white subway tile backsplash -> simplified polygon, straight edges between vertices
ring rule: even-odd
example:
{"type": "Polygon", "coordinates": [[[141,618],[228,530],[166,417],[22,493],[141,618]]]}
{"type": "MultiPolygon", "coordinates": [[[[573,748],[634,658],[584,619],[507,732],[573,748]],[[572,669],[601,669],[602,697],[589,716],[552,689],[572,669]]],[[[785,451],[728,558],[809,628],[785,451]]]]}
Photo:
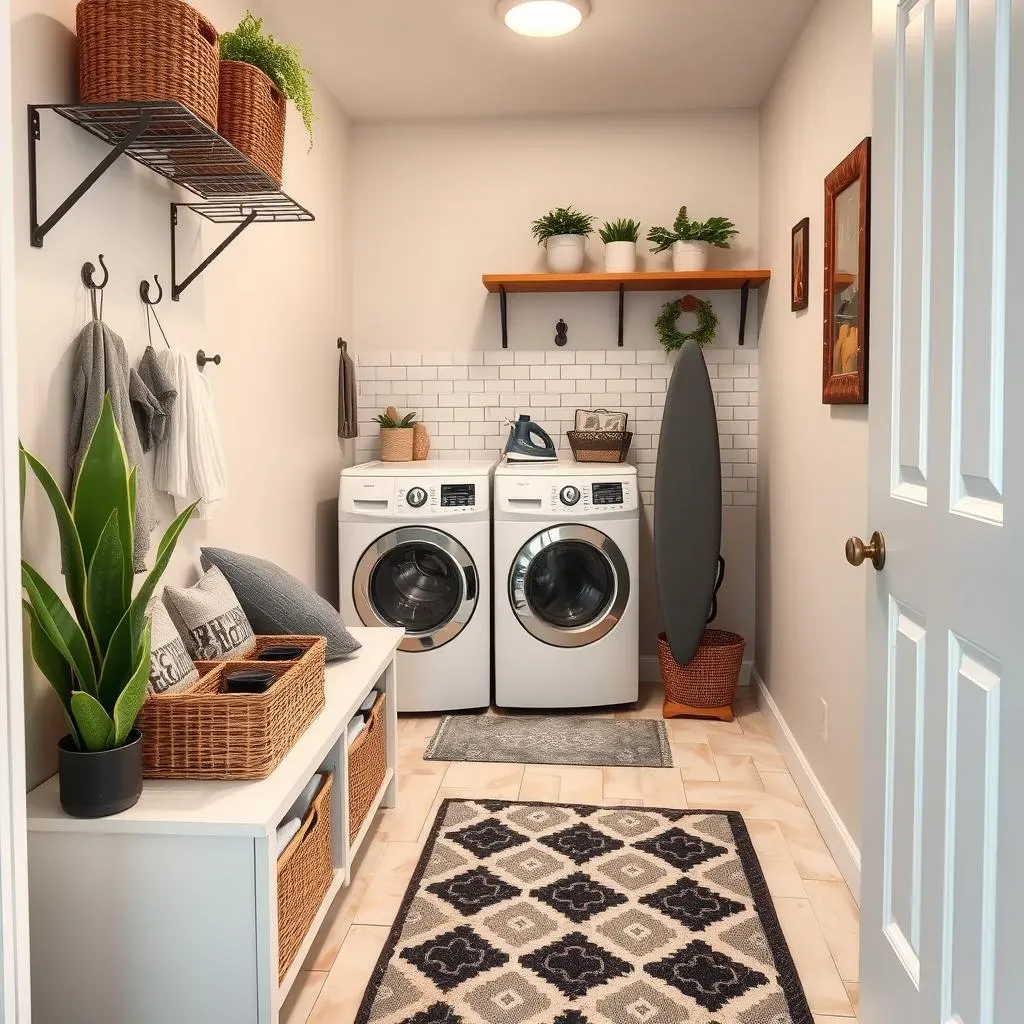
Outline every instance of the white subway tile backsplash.
{"type": "Polygon", "coordinates": [[[744,406],[746,407],[737,407],[735,410],[735,416],[737,419],[748,420],[756,420],[758,417],[758,411],[757,407],[744,406]]]}
{"type": "Polygon", "coordinates": [[[430,366],[407,367],[406,371],[408,380],[436,380],[438,377],[438,367],[430,366]]]}
{"type": "Polygon", "coordinates": [[[758,381],[755,377],[750,379],[738,379],[734,381],[735,390],[740,391],[745,391],[754,392],[758,391],[758,381]]]}
{"type": "Polygon", "coordinates": [[[576,364],[597,365],[606,363],[606,353],[603,351],[577,351],[575,360],[576,364]]]}
{"type": "Polygon", "coordinates": [[[475,394],[485,393],[487,382],[482,381],[460,380],[455,380],[453,384],[454,393],[475,394]]]}
{"type": "Polygon", "coordinates": [[[660,378],[638,379],[636,383],[638,392],[657,393],[665,393],[667,390],[667,380],[660,378]]]}
{"type": "Polygon", "coordinates": [[[668,361],[668,354],[662,349],[653,349],[651,350],[638,350],[636,353],[636,360],[638,364],[666,364],[668,361]]]}
{"type": "Polygon", "coordinates": [[[494,351],[486,351],[484,354],[484,365],[510,365],[514,363],[514,353],[505,349],[494,351]]]}
{"type": "Polygon", "coordinates": [[[622,367],[618,365],[593,365],[591,368],[591,375],[593,379],[617,379],[622,377],[622,367]]]}
{"type": "Polygon", "coordinates": [[[360,352],[356,354],[357,356],[357,363],[360,368],[365,367],[384,367],[391,366],[391,354],[378,352],[360,352]]]}
{"type": "Polygon", "coordinates": [[[749,376],[749,367],[744,364],[739,365],[723,365],[719,367],[719,376],[722,378],[744,378],[749,376]]]}
{"type": "Polygon", "coordinates": [[[652,378],[652,369],[650,364],[638,364],[636,365],[623,365],[621,368],[623,378],[652,378]]]}
{"type": "Polygon", "coordinates": [[[504,380],[529,379],[530,375],[530,367],[523,365],[504,365],[499,368],[499,378],[504,380]]]}
{"type": "MultiPolygon", "coordinates": [[[[479,366],[483,364],[483,352],[470,351],[468,352],[457,352],[452,354],[452,362],[454,365],[479,366]]],[[[424,360],[430,357],[425,355],[424,360]]]]}
{"type": "Polygon", "coordinates": [[[467,380],[469,376],[469,367],[466,365],[439,366],[437,375],[439,380],[467,380]]]}
{"type": "Polygon", "coordinates": [[[745,406],[749,404],[749,399],[747,393],[737,392],[723,393],[718,396],[718,403],[723,406],[745,406]]]}
{"type": "Polygon", "coordinates": [[[704,348],[703,353],[705,361],[708,365],[715,364],[730,364],[734,362],[734,355],[733,350],[725,348],[720,349],[711,347],[713,348],[704,348]]]}
{"type": "Polygon", "coordinates": [[[469,366],[469,379],[474,380],[484,380],[488,381],[498,379],[499,375],[499,370],[497,366],[487,365],[482,365],[478,366],[469,366]]]}
{"type": "MultiPolygon", "coordinates": [[[[530,377],[534,380],[546,380],[559,379],[562,375],[563,370],[569,369],[571,367],[562,367],[555,365],[540,364],[530,366],[530,377]]],[[[577,369],[574,365],[571,369],[577,369]]]]}
{"type": "Polygon", "coordinates": [[[565,365],[560,367],[562,379],[575,380],[590,380],[592,367],[589,365],[580,365],[565,365]]]}
{"type": "Polygon", "coordinates": [[[423,358],[422,353],[406,351],[391,352],[391,366],[417,366],[422,364],[423,358]]]}
{"type": "Polygon", "coordinates": [[[468,407],[468,396],[464,394],[442,394],[438,396],[438,403],[440,407],[451,407],[455,408],[464,407],[468,407]]]}
{"type": "Polygon", "coordinates": [[[606,360],[607,364],[626,365],[636,364],[637,360],[635,351],[624,349],[612,349],[606,352],[606,360]]]}
{"type": "Polygon", "coordinates": [[[563,349],[559,349],[552,351],[546,351],[544,359],[547,364],[558,365],[575,364],[576,360],[576,355],[574,351],[563,349]]]}

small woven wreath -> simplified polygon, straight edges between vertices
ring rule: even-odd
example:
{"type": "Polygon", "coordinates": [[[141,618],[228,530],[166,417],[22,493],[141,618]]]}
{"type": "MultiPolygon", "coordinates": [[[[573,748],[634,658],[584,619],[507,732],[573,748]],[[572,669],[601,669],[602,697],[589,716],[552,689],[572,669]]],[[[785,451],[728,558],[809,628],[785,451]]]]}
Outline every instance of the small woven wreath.
{"type": "Polygon", "coordinates": [[[696,299],[693,295],[688,295],[683,298],[666,303],[656,321],[656,326],[662,344],[666,351],[678,350],[686,341],[695,340],[701,347],[710,344],[714,339],[718,324],[718,318],[710,302],[696,299]],[[697,314],[697,328],[690,332],[682,332],[677,329],[678,318],[684,312],[697,314]]]}

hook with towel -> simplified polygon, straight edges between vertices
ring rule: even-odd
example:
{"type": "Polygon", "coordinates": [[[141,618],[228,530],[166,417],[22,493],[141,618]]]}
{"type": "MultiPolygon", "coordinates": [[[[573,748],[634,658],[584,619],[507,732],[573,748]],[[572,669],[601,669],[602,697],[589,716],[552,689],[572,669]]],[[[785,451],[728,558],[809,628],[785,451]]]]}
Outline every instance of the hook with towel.
{"type": "Polygon", "coordinates": [[[81,279],[85,287],[89,290],[93,319],[97,320],[102,319],[103,298],[102,293],[109,280],[109,272],[105,262],[103,254],[99,254],[98,261],[103,273],[102,281],[98,283],[95,280],[96,266],[90,261],[86,261],[81,267],[81,279]],[[99,301],[97,304],[97,293],[99,293],[99,301]]]}
{"type": "Polygon", "coordinates": [[[217,366],[221,365],[222,358],[220,354],[209,356],[201,349],[197,352],[196,361],[201,371],[208,363],[212,363],[217,366]]]}
{"type": "Polygon", "coordinates": [[[151,320],[155,320],[168,350],[171,346],[154,307],[162,301],[163,291],[158,275],[154,274],[157,291],[157,295],[155,299],[150,298],[150,284],[147,278],[141,281],[139,287],[140,299],[145,306],[148,341],[149,347],[152,347],[151,320]]]}

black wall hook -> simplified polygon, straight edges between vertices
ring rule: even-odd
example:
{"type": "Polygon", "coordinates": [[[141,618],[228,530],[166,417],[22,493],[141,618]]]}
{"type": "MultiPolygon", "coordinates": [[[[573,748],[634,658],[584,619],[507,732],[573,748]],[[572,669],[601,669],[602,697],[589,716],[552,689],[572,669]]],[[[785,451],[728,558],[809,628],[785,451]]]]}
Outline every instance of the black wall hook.
{"type": "Polygon", "coordinates": [[[556,325],[555,342],[556,346],[563,347],[568,343],[568,326],[564,319],[559,319],[556,325]]]}
{"type": "Polygon", "coordinates": [[[103,254],[100,254],[98,258],[99,264],[103,271],[103,278],[100,283],[96,283],[94,276],[96,269],[95,265],[90,261],[84,263],[81,270],[81,278],[84,285],[88,288],[94,290],[102,290],[107,285],[109,278],[109,274],[108,269],[105,263],[103,254]]]}
{"type": "Polygon", "coordinates": [[[196,361],[199,368],[203,369],[208,362],[218,366],[221,364],[222,358],[220,354],[218,354],[211,356],[207,356],[204,350],[200,349],[197,353],[196,361]]]}
{"type": "Polygon", "coordinates": [[[154,300],[150,298],[150,284],[147,278],[140,282],[139,291],[141,301],[148,306],[154,306],[160,303],[163,297],[163,290],[160,284],[158,275],[154,273],[154,280],[157,290],[157,296],[154,300]]]}

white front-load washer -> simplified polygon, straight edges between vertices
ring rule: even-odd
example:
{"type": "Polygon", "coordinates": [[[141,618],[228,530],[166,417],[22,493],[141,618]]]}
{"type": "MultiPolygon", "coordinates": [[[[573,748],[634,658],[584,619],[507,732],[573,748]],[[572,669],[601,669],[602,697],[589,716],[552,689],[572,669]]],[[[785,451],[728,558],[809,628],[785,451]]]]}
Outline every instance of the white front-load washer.
{"type": "Polygon", "coordinates": [[[490,528],[492,462],[427,461],[412,463],[371,462],[342,471],[339,502],[339,552],[342,613],[346,621],[367,626],[395,626],[407,630],[397,656],[398,712],[430,712],[489,707],[491,688],[491,573],[490,528]]]}
{"type": "Polygon", "coordinates": [[[621,465],[505,462],[497,468],[494,478],[495,704],[509,708],[577,708],[629,703],[638,699],[639,645],[639,499],[635,466],[621,465]]]}

